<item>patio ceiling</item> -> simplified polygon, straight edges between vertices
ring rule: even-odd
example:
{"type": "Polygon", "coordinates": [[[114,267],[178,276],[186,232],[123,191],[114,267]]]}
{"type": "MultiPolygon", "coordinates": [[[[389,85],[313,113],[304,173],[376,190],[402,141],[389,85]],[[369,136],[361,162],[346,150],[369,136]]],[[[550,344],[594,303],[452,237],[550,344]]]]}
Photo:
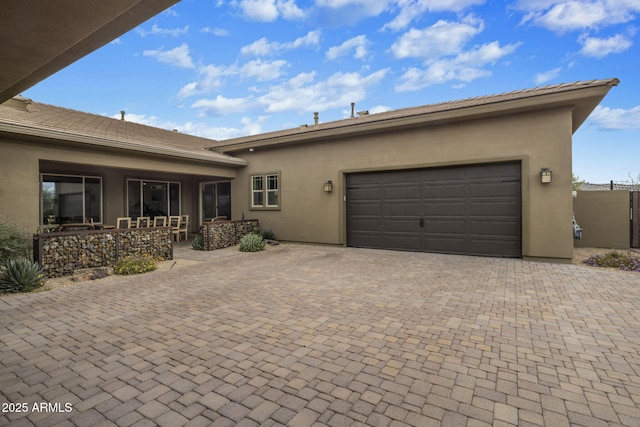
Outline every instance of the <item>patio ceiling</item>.
{"type": "Polygon", "coordinates": [[[20,93],[74,62],[113,40],[179,1],[175,0],[7,0],[2,2],[2,11],[0,19],[0,61],[3,65],[0,71],[0,103],[20,93]]]}

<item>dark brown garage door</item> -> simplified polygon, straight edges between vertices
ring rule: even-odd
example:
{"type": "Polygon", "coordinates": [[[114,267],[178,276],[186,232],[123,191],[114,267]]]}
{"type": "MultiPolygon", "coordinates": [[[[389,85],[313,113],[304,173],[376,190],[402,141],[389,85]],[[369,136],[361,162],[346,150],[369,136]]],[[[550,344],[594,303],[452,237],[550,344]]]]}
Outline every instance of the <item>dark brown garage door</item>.
{"type": "Polygon", "coordinates": [[[519,162],[509,162],[453,167],[351,174],[347,176],[347,242],[349,246],[359,247],[509,257],[521,257],[521,168],[519,162]]]}

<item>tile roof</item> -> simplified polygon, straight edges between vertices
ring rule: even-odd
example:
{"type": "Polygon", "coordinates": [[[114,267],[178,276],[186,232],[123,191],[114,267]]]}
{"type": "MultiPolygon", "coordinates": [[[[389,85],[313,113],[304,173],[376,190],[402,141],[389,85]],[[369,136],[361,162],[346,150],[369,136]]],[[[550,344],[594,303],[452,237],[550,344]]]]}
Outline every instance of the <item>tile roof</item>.
{"type": "Polygon", "coordinates": [[[231,139],[216,142],[212,148],[224,152],[226,145],[235,145],[269,139],[273,139],[312,131],[334,129],[351,126],[358,126],[368,123],[381,122],[396,119],[409,118],[415,116],[458,110],[466,108],[487,105],[538,97],[545,95],[561,94],[573,91],[604,86],[616,86],[620,81],[615,78],[573,82],[513,91],[499,94],[489,95],[426,105],[399,109],[380,113],[364,115],[357,117],[323,123],[316,125],[305,125],[295,128],[267,133],[231,139]]]}
{"type": "Polygon", "coordinates": [[[162,150],[166,153],[181,154],[188,157],[196,155],[204,160],[210,159],[212,161],[241,160],[207,150],[216,141],[209,139],[190,135],[108,117],[40,103],[21,97],[15,97],[0,106],[0,131],[8,132],[10,128],[27,135],[35,135],[45,133],[56,139],[65,139],[74,140],[86,138],[88,140],[95,139],[117,143],[119,148],[129,149],[133,151],[143,151],[162,150]]]}

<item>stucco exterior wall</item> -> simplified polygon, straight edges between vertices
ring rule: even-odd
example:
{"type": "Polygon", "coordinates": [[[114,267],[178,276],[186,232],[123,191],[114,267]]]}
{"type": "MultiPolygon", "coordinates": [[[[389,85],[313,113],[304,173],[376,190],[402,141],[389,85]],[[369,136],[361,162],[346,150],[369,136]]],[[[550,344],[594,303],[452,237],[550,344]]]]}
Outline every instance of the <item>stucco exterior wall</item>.
{"type": "Polygon", "coordinates": [[[0,220],[14,225],[33,233],[38,222],[39,210],[39,162],[37,156],[27,154],[28,150],[18,144],[11,144],[0,141],[0,220]]]}
{"type": "Polygon", "coordinates": [[[191,231],[195,233],[198,229],[199,190],[198,182],[216,179],[234,179],[238,170],[234,168],[178,159],[154,157],[150,155],[125,154],[116,151],[90,150],[73,145],[67,147],[46,145],[19,141],[0,140],[0,177],[2,181],[0,188],[0,220],[5,221],[34,233],[40,223],[40,198],[39,177],[41,172],[48,173],[73,174],[99,176],[103,178],[103,223],[115,224],[116,218],[125,214],[126,178],[174,181],[182,183],[182,213],[190,215],[191,231]]]}
{"type": "Polygon", "coordinates": [[[249,165],[239,171],[238,178],[232,182],[232,209],[235,217],[241,213],[248,217],[259,219],[262,229],[272,228],[278,238],[284,240],[332,244],[346,244],[345,176],[352,172],[441,166],[519,160],[522,166],[522,254],[527,258],[572,259],[573,245],[571,222],[572,207],[571,188],[571,155],[572,119],[570,109],[558,109],[543,112],[528,113],[371,135],[289,146],[282,148],[259,149],[233,152],[234,156],[248,160],[249,165]],[[281,176],[281,209],[276,211],[251,210],[249,200],[249,178],[252,173],[279,172],[281,176]],[[553,172],[553,181],[549,184],[540,184],[540,168],[550,168],[553,172]],[[322,187],[327,180],[332,180],[334,188],[332,193],[324,193],[322,187]]]}
{"type": "Polygon", "coordinates": [[[591,247],[621,249],[628,249],[630,245],[630,196],[628,191],[578,191],[577,196],[573,202],[576,221],[583,230],[582,240],[575,240],[575,247],[591,247]]]}

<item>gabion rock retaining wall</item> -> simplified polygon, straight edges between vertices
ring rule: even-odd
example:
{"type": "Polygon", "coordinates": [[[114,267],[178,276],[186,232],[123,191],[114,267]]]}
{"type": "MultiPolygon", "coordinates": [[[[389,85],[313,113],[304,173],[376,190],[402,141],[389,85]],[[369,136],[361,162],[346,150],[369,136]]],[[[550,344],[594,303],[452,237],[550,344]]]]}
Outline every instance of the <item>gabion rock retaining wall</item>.
{"type": "Polygon", "coordinates": [[[224,248],[238,244],[243,236],[252,232],[258,228],[258,220],[238,220],[236,221],[225,221],[205,222],[200,228],[199,233],[202,238],[203,244],[203,250],[207,251],[224,248]]]}
{"type": "Polygon", "coordinates": [[[77,269],[114,266],[118,260],[135,254],[143,254],[162,259],[173,259],[173,252],[172,233],[170,227],[156,227],[154,228],[101,230],[43,233],[34,235],[34,260],[39,262],[48,277],[58,277],[72,274],[77,269]]]}

